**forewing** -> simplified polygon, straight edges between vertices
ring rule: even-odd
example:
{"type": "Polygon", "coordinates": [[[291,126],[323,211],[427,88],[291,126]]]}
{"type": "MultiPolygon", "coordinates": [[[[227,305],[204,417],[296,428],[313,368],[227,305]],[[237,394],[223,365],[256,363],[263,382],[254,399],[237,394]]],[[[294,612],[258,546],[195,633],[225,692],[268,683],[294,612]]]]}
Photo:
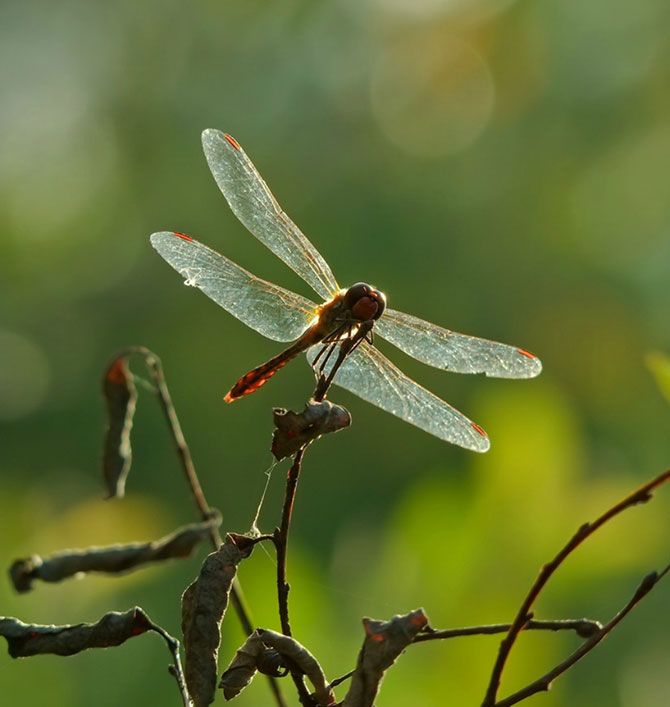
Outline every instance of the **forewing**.
{"type": "Polygon", "coordinates": [[[202,133],[203,148],[212,174],[234,213],[247,229],[301,277],[325,300],[330,300],[339,289],[337,282],[325,260],[307,238],[285,213],[244,151],[234,139],[218,130],[208,129],[202,133]]]}
{"type": "Polygon", "coordinates": [[[228,259],[189,237],[171,232],[158,232],[151,236],[151,244],[166,261],[185,278],[185,284],[197,287],[218,304],[247,325],[270,339],[283,342],[295,340],[302,334],[317,313],[317,306],[312,302],[290,291],[258,278],[228,259]]]}
{"type": "Polygon", "coordinates": [[[374,331],[409,355],[425,363],[438,368],[459,373],[484,373],[488,376],[502,378],[531,378],[536,376],[542,371],[542,365],[539,359],[532,354],[516,347],[484,339],[453,332],[413,316],[387,308],[379,321],[375,325],[374,331]]]}
{"type": "MultiPolygon", "coordinates": [[[[359,347],[346,359],[334,377],[334,383],[406,421],[443,440],[477,452],[486,452],[491,444],[483,430],[461,413],[405,375],[376,348],[363,341],[359,347]]],[[[308,351],[307,356],[311,364],[320,347],[314,346],[308,351]]]]}

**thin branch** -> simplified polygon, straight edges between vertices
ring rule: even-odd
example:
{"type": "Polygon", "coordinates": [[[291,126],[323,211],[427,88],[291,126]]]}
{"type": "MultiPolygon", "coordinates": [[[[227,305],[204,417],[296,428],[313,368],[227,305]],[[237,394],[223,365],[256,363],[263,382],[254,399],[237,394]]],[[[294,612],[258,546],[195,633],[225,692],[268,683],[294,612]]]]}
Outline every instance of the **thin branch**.
{"type": "MultiPolygon", "coordinates": [[[[211,518],[213,511],[207,501],[202,488],[187,444],[181,428],[164,376],[160,359],[147,349],[142,349],[146,363],[155,385],[159,401],[169,427],[182,468],[192,497],[198,509],[202,520],[211,518]]],[[[251,634],[254,628],[245,605],[238,579],[233,586],[231,595],[234,606],[244,630],[247,635],[251,634]]],[[[218,529],[214,527],[209,535],[214,550],[218,549],[223,541],[218,529]]]]}
{"type": "Polygon", "coordinates": [[[670,564],[659,573],[653,571],[643,579],[633,596],[625,606],[599,631],[586,641],[565,660],[532,683],[502,700],[495,703],[495,707],[509,707],[527,698],[536,693],[549,690],[552,682],[559,676],[565,672],[597,646],[619,623],[653,588],[670,570],[670,564]]]}
{"type": "MultiPolygon", "coordinates": [[[[586,638],[590,637],[603,628],[601,622],[584,618],[572,620],[532,620],[524,625],[523,630],[543,630],[554,631],[573,630],[581,637],[586,638]]],[[[478,635],[489,635],[508,632],[512,625],[508,624],[493,624],[442,630],[429,630],[416,636],[412,642],[417,643],[435,640],[448,639],[458,637],[478,635]]]]}
{"type": "MultiPolygon", "coordinates": [[[[170,430],[177,453],[192,497],[198,509],[202,520],[210,519],[213,512],[208,503],[201,485],[187,444],[180,425],[165,379],[160,359],[145,347],[138,347],[137,352],[143,355],[148,369],[155,385],[158,398],[170,430]]],[[[231,592],[231,601],[246,635],[250,635],[254,629],[239,580],[235,578],[231,592]]],[[[275,678],[268,676],[269,684],[278,707],[287,707],[275,678]]],[[[217,528],[213,527],[210,533],[210,538],[214,551],[218,549],[223,541],[217,528]]]]}
{"type": "MultiPolygon", "coordinates": [[[[411,640],[413,644],[430,641],[477,635],[492,635],[507,632],[512,624],[491,624],[443,630],[437,630],[427,627],[411,640]]],[[[524,626],[524,630],[575,631],[581,638],[589,638],[595,634],[603,628],[602,624],[595,620],[583,618],[572,620],[556,620],[530,621],[524,626]]],[[[329,685],[331,689],[351,678],[355,671],[353,670],[334,680],[329,685]]]]}
{"type": "Polygon", "coordinates": [[[356,670],[352,670],[340,677],[333,680],[329,685],[330,689],[332,689],[342,683],[351,678],[354,674],[356,670]]]}
{"type": "Polygon", "coordinates": [[[544,565],[521,605],[507,635],[500,644],[499,652],[492,673],[482,707],[492,707],[496,704],[497,694],[505,664],[518,635],[532,618],[531,608],[539,595],[550,578],[567,557],[589,537],[607,522],[628,508],[641,503],[647,502],[652,496],[652,491],[670,479],[669,469],[651,481],[645,484],[604,513],[592,523],[586,523],[581,526],[568,542],[550,562],[544,565]]]}
{"type": "Polygon", "coordinates": [[[168,667],[168,672],[175,678],[182,700],[184,707],[191,707],[192,703],[186,685],[180,655],[180,644],[178,640],[170,635],[166,630],[149,620],[151,630],[163,637],[173,657],[174,663],[168,667]]]}
{"type": "MultiPolygon", "coordinates": [[[[143,349],[145,362],[153,380],[161,407],[171,432],[175,447],[182,466],[190,492],[203,520],[210,518],[211,510],[206,499],[197,475],[189,449],[184,437],[165,379],[160,359],[150,351],[143,349]]],[[[218,547],[222,541],[220,534],[216,530],[212,536],[218,547]]]]}
{"type": "Polygon", "coordinates": [[[293,507],[297,490],[297,486],[301,469],[302,460],[306,448],[302,447],[295,455],[293,463],[288,472],[280,528],[275,530],[275,542],[277,554],[277,584],[279,611],[282,631],[287,637],[292,635],[289,616],[288,598],[290,587],[287,581],[287,562],[288,540],[293,507]]]}
{"type": "MultiPolygon", "coordinates": [[[[290,525],[303,456],[308,445],[303,445],[295,455],[293,463],[288,472],[280,528],[275,529],[274,536],[277,558],[277,582],[278,604],[282,633],[287,636],[292,636],[290,623],[288,599],[290,587],[287,581],[287,556],[290,525]]],[[[305,707],[314,704],[306,687],[302,676],[291,671],[291,676],[297,688],[300,700],[305,707]]]]}

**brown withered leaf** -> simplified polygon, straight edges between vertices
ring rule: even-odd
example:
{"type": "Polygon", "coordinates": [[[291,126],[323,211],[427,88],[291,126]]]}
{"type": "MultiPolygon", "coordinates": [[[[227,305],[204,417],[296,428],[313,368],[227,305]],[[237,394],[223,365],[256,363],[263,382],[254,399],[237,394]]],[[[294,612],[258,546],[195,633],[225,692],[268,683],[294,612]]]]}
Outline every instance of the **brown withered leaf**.
{"type": "Polygon", "coordinates": [[[131,465],[132,455],[130,437],[137,400],[137,392],[128,365],[128,354],[122,354],[114,359],[105,371],[103,382],[103,390],[107,411],[107,426],[104,439],[102,464],[103,468],[103,476],[107,489],[109,498],[124,496],[125,482],[131,465]]]}
{"type": "Polygon", "coordinates": [[[299,413],[281,408],[276,408],[273,413],[273,417],[276,428],[273,434],[273,440],[271,450],[276,459],[280,460],[295,453],[301,447],[308,442],[317,438],[324,434],[335,432],[347,427],[351,424],[351,416],[348,410],[327,400],[319,402],[311,400],[306,403],[305,409],[299,413]]]}
{"type": "Polygon", "coordinates": [[[258,669],[257,665],[258,657],[266,648],[256,631],[249,636],[245,642],[237,651],[235,656],[224,672],[219,683],[219,688],[222,688],[225,700],[230,700],[237,696],[242,690],[250,684],[258,669]]]}
{"type": "Polygon", "coordinates": [[[135,607],[123,613],[111,612],[104,615],[98,622],[59,626],[26,624],[12,617],[0,617],[0,634],[7,640],[9,653],[12,658],[26,657],[41,654],[54,654],[62,656],[69,656],[90,648],[116,646],[133,637],[152,629],[152,624],[141,608],[135,607]]]}
{"type": "Polygon", "coordinates": [[[318,705],[325,707],[335,704],[335,696],[329,686],[322,668],[314,656],[303,646],[293,638],[270,630],[257,629],[257,633],[264,644],[275,649],[279,653],[286,664],[290,666],[292,672],[298,671],[306,676],[314,687],[314,697],[318,705]]]}
{"type": "Polygon", "coordinates": [[[428,625],[428,618],[421,608],[402,616],[396,616],[385,622],[364,618],[363,623],[366,636],[358,657],[350,688],[343,702],[343,707],[372,707],[385,671],[390,667],[419,632],[428,625]]]}
{"type": "Polygon", "coordinates": [[[230,592],[239,562],[251,554],[254,544],[253,539],[240,535],[228,534],[223,544],[204,560],[198,577],[182,594],[182,625],[185,653],[185,673],[186,683],[195,707],[207,705],[213,701],[216,687],[218,650],[220,642],[220,626],[227,607],[230,592]]]}
{"type": "Polygon", "coordinates": [[[317,660],[306,648],[293,638],[273,631],[258,628],[237,651],[235,657],[223,674],[218,687],[223,689],[225,700],[231,700],[250,684],[257,670],[277,677],[285,675],[287,669],[296,674],[307,676],[314,687],[314,698],[318,705],[325,707],[335,704],[335,697],[317,660]]]}
{"type": "Polygon", "coordinates": [[[222,518],[218,515],[207,522],[196,523],[181,527],[171,534],[158,540],[146,543],[136,543],[63,551],[44,558],[37,555],[14,561],[10,568],[9,573],[16,590],[22,593],[32,590],[32,583],[36,578],[46,582],[57,582],[81,573],[98,572],[117,574],[131,571],[149,563],[174,558],[188,557],[199,543],[208,538],[212,528],[220,524],[222,518]]]}

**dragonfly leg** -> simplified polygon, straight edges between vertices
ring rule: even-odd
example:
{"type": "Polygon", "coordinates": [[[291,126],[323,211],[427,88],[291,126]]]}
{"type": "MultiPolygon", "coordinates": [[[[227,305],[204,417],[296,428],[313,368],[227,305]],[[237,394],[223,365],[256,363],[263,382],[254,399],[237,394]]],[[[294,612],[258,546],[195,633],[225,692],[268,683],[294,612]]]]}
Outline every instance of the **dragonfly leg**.
{"type": "Polygon", "coordinates": [[[325,371],[328,362],[333,352],[337,347],[337,343],[333,343],[328,347],[328,351],[321,364],[319,367],[319,372],[323,375],[325,371]]]}
{"type": "Polygon", "coordinates": [[[334,349],[334,344],[331,348],[325,360],[321,365],[320,370],[321,375],[313,397],[318,401],[323,401],[337,371],[348,355],[351,354],[370,333],[374,322],[370,321],[362,323],[357,331],[347,339],[340,344],[338,356],[327,378],[324,373],[325,364],[334,349]]]}
{"type": "Polygon", "coordinates": [[[342,322],[335,330],[322,340],[325,343],[329,343],[338,341],[343,334],[347,333],[351,330],[352,322],[351,320],[337,320],[342,322]]]}
{"type": "Polygon", "coordinates": [[[340,338],[345,332],[351,337],[351,328],[349,320],[340,319],[343,323],[333,332],[323,339],[322,343],[327,344],[322,347],[312,363],[313,369],[325,352],[328,351],[327,355],[320,365],[318,369],[319,374],[323,375],[324,370],[330,357],[340,338]]]}
{"type": "MultiPolygon", "coordinates": [[[[328,360],[340,341],[343,346],[345,342],[349,342],[353,337],[353,331],[350,326],[346,334],[348,338],[341,342],[340,337],[341,336],[343,327],[340,327],[336,332],[328,337],[324,341],[327,343],[333,342],[329,347],[324,347],[319,353],[315,359],[313,365],[317,362],[319,358],[324,352],[326,348],[328,348],[328,352],[319,367],[319,372],[323,377],[328,360]]],[[[335,365],[339,368],[339,363],[335,365]]]]}
{"type": "MultiPolygon", "coordinates": [[[[322,346],[319,352],[312,363],[312,367],[315,367],[319,360],[328,349],[332,348],[331,344],[327,344],[322,346]]],[[[319,366],[319,372],[322,372],[325,362],[319,366]]]]}

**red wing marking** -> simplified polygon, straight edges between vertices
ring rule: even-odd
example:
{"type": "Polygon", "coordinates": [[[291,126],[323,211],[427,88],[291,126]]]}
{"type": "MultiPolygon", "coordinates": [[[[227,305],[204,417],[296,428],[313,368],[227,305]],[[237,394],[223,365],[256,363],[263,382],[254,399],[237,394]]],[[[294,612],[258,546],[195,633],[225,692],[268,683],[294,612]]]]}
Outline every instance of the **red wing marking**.
{"type": "Polygon", "coordinates": [[[478,425],[474,423],[471,423],[472,428],[478,433],[482,436],[486,438],[487,436],[484,430],[478,425]]]}
{"type": "Polygon", "coordinates": [[[536,356],[529,352],[525,350],[521,349],[517,349],[518,353],[530,359],[535,360],[536,356]]]}
{"type": "Polygon", "coordinates": [[[184,240],[191,242],[193,242],[194,239],[184,234],[175,232],[174,235],[184,240]]]}
{"type": "Polygon", "coordinates": [[[239,150],[241,149],[240,146],[236,140],[231,136],[227,134],[224,134],[224,137],[227,141],[234,149],[239,150]]]}

